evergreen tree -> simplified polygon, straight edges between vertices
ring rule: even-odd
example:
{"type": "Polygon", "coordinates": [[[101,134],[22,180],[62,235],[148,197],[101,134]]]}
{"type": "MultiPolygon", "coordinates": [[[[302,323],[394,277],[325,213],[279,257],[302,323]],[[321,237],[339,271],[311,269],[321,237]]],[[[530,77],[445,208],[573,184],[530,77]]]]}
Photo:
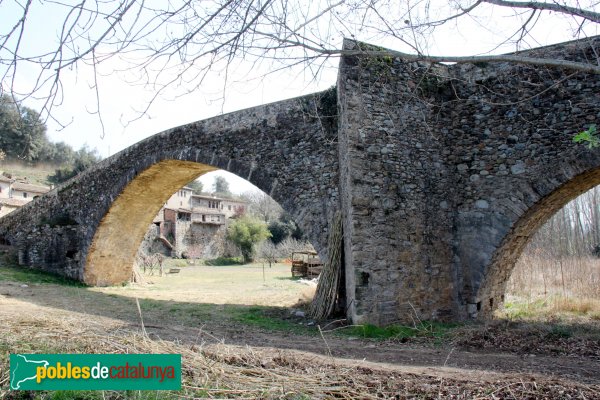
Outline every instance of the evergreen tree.
{"type": "Polygon", "coordinates": [[[50,144],[46,134],[46,128],[40,119],[39,113],[34,110],[16,103],[9,95],[2,95],[0,98],[0,146],[4,151],[8,159],[18,160],[30,162],[35,162],[43,152],[50,144]]]}

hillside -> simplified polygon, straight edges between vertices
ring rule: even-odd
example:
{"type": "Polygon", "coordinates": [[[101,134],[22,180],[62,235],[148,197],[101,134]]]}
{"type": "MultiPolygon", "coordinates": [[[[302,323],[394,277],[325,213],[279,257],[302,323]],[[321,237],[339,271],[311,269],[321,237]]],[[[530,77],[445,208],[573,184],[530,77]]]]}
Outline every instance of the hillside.
{"type": "Polygon", "coordinates": [[[0,172],[5,172],[12,175],[15,178],[27,178],[30,183],[47,186],[51,186],[51,183],[48,178],[55,172],[56,166],[43,164],[34,166],[30,166],[13,162],[0,162],[0,172]]]}

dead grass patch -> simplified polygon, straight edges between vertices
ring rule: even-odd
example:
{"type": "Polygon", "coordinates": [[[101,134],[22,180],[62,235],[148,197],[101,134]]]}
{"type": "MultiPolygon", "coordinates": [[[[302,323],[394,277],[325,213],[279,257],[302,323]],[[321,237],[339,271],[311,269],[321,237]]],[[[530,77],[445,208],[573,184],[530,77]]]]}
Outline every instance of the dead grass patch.
{"type": "MultiPolygon", "coordinates": [[[[8,397],[8,352],[58,352],[93,353],[101,349],[103,353],[173,353],[182,355],[182,391],[168,393],[156,391],[156,397],[200,398],[295,399],[322,398],[354,399],[405,398],[476,398],[481,399],[542,397],[551,398],[595,398],[600,392],[600,386],[592,385],[567,384],[558,380],[518,376],[508,379],[482,380],[443,378],[434,375],[410,373],[382,368],[356,366],[318,359],[309,359],[305,356],[277,350],[257,350],[253,348],[226,345],[182,344],[144,335],[136,330],[107,330],[101,325],[88,325],[89,321],[22,316],[11,319],[0,327],[0,345],[2,352],[0,359],[0,397],[8,397]]],[[[111,399],[124,398],[124,392],[102,392],[98,398],[111,399]]]]}
{"type": "Polygon", "coordinates": [[[511,319],[542,320],[550,321],[555,320],[599,320],[600,312],[600,259],[589,257],[565,257],[552,259],[539,254],[526,253],[519,260],[507,284],[506,301],[503,308],[498,311],[497,316],[511,319]]]}

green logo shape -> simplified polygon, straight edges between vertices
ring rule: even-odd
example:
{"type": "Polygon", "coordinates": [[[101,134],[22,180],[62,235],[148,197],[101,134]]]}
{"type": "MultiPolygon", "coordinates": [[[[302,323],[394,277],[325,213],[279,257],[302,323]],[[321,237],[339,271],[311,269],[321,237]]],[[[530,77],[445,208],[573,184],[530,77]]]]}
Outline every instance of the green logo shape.
{"type": "Polygon", "coordinates": [[[10,389],[15,390],[181,390],[181,354],[10,354],[10,389]]]}

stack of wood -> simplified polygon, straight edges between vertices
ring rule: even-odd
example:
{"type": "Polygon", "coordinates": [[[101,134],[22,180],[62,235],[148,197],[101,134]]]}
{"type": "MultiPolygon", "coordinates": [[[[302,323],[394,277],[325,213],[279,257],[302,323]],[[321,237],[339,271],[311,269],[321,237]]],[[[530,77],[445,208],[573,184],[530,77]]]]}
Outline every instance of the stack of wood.
{"type": "Polygon", "coordinates": [[[342,273],[341,269],[342,239],[342,219],[341,214],[338,210],[334,216],[328,240],[328,248],[329,252],[328,259],[324,266],[319,278],[317,289],[309,311],[309,315],[316,320],[321,320],[330,316],[334,310],[339,290],[340,280],[342,273]]]}

